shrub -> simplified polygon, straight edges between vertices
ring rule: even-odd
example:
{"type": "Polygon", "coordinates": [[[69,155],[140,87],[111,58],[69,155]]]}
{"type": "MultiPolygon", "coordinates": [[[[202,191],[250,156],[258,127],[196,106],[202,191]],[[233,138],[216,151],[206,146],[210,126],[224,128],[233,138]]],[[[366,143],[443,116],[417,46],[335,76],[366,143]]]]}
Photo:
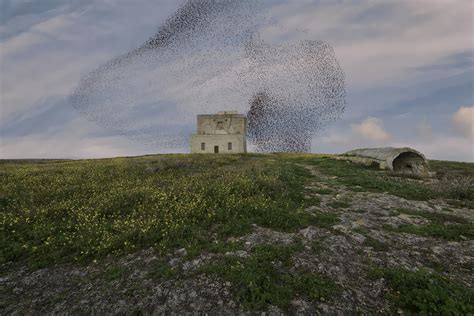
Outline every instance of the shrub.
{"type": "Polygon", "coordinates": [[[296,296],[301,296],[311,300],[330,300],[337,292],[337,286],[330,280],[317,274],[306,271],[291,271],[292,262],[291,257],[294,252],[301,250],[300,245],[283,246],[267,245],[257,245],[254,250],[252,256],[246,258],[226,257],[216,264],[203,268],[202,273],[215,274],[233,284],[233,289],[238,299],[247,310],[262,310],[270,304],[284,308],[288,307],[292,299],[296,296]]]}
{"type": "Polygon", "coordinates": [[[438,274],[428,272],[423,270],[414,272],[401,269],[391,268],[393,269],[376,269],[370,273],[372,277],[381,277],[385,278],[391,290],[389,297],[396,305],[404,310],[407,314],[432,315],[465,315],[474,313],[474,290],[456,282],[447,279],[438,274]]]}
{"type": "Polygon", "coordinates": [[[366,238],[363,243],[363,246],[370,247],[375,251],[379,252],[380,251],[386,251],[390,250],[390,249],[389,245],[380,241],[369,236],[366,236],[366,238]]]}
{"type": "Polygon", "coordinates": [[[468,175],[462,175],[446,173],[440,176],[437,182],[433,186],[436,192],[441,193],[447,197],[452,199],[474,201],[474,176],[468,175]]]}
{"type": "Polygon", "coordinates": [[[420,225],[421,226],[408,224],[402,225],[397,228],[387,228],[393,231],[409,233],[423,236],[441,238],[446,240],[455,241],[459,241],[464,239],[462,238],[467,238],[471,239],[474,238],[474,225],[470,224],[450,224],[430,223],[432,224],[420,225]]]}

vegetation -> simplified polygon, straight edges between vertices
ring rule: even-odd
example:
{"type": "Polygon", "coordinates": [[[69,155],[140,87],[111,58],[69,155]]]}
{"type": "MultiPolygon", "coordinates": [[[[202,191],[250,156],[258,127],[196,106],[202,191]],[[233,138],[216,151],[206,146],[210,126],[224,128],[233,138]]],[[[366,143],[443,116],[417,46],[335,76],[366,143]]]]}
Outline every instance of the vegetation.
{"type": "MultiPolygon", "coordinates": [[[[310,225],[329,226],[337,221],[333,214],[301,212],[304,206],[319,204],[318,196],[305,197],[304,182],[311,175],[301,166],[290,162],[296,162],[316,166],[318,171],[331,176],[329,181],[356,191],[386,192],[406,198],[424,200],[440,196],[432,187],[421,182],[392,176],[371,167],[360,166],[318,155],[274,154],[271,159],[261,159],[266,156],[252,154],[236,156],[204,156],[172,155],[77,161],[44,161],[22,162],[6,161],[0,165],[0,205],[1,245],[0,262],[28,259],[40,266],[55,262],[88,260],[109,254],[125,253],[144,247],[153,246],[164,251],[174,247],[182,247],[200,249],[210,244],[210,231],[220,238],[247,233],[252,223],[282,231],[290,231],[310,225]]],[[[401,226],[400,231],[457,240],[463,236],[472,236],[472,224],[460,222],[460,218],[446,214],[411,213],[435,220],[430,226],[401,226]],[[446,221],[454,223],[445,226],[446,221]]],[[[465,176],[474,174],[472,164],[434,161],[432,167],[443,174],[450,170],[465,176]]],[[[350,202],[336,200],[328,204],[335,208],[349,208],[350,202]]],[[[457,195],[471,201],[472,195],[457,195]]],[[[331,193],[331,189],[319,190],[323,194],[331,193]]],[[[453,196],[449,189],[445,196],[453,196]]]]}
{"type": "Polygon", "coordinates": [[[474,224],[451,224],[429,223],[431,224],[421,225],[405,224],[400,226],[397,228],[386,227],[388,228],[386,229],[398,232],[409,233],[423,236],[439,238],[452,241],[459,241],[474,238],[474,224]]]}
{"type": "Polygon", "coordinates": [[[177,273],[176,269],[172,268],[169,263],[163,260],[156,260],[158,261],[152,263],[151,270],[148,275],[155,280],[160,279],[170,279],[176,275],[177,273]]]}
{"type": "Polygon", "coordinates": [[[122,266],[118,265],[114,265],[108,269],[104,274],[104,278],[108,281],[113,281],[118,279],[125,275],[127,271],[127,269],[122,266]]]}
{"type": "Polygon", "coordinates": [[[327,205],[331,207],[336,209],[343,208],[348,208],[350,207],[350,203],[347,201],[339,200],[336,200],[329,202],[327,205]]]}
{"type": "Polygon", "coordinates": [[[419,216],[425,218],[431,221],[436,223],[441,224],[448,222],[456,223],[465,224],[469,222],[468,220],[462,217],[450,214],[439,212],[432,212],[413,210],[402,208],[400,208],[396,210],[400,213],[404,213],[405,214],[419,216]]]}
{"type": "Polygon", "coordinates": [[[405,224],[398,227],[399,228],[385,227],[389,230],[400,232],[409,233],[424,236],[429,236],[452,241],[459,241],[468,238],[470,239],[474,237],[474,225],[466,219],[462,217],[440,212],[432,212],[420,211],[405,209],[398,209],[397,211],[401,213],[418,216],[428,219],[431,223],[423,225],[405,224]]]}
{"type": "Polygon", "coordinates": [[[292,271],[292,262],[291,258],[294,252],[301,251],[299,244],[288,246],[258,245],[249,258],[242,258],[231,256],[225,258],[219,262],[203,269],[204,272],[217,275],[233,283],[236,296],[245,308],[252,310],[259,310],[270,304],[284,308],[289,306],[291,300],[295,296],[301,296],[311,301],[318,300],[328,300],[337,293],[338,288],[332,281],[318,274],[307,271],[292,271]]]}
{"type": "Polygon", "coordinates": [[[322,173],[332,177],[333,184],[344,185],[349,189],[353,191],[361,191],[384,192],[412,200],[428,200],[441,197],[453,199],[453,203],[457,205],[470,207],[474,206],[474,164],[470,163],[439,161],[429,161],[432,171],[436,172],[438,181],[434,184],[428,184],[418,177],[412,177],[402,174],[391,172],[380,171],[377,166],[369,166],[359,165],[345,161],[335,160],[323,155],[288,155],[284,157],[290,160],[315,166],[322,173]]]}
{"type": "Polygon", "coordinates": [[[382,172],[375,166],[366,166],[333,159],[329,157],[311,157],[311,155],[294,155],[291,159],[317,167],[318,171],[332,177],[333,184],[342,185],[353,191],[361,191],[384,192],[409,199],[418,200],[428,200],[436,197],[435,192],[429,187],[420,183],[407,179],[394,176],[390,173],[386,172],[382,172]]]}
{"type": "MultiPolygon", "coordinates": [[[[247,310],[263,310],[270,304],[286,309],[296,297],[309,301],[324,301],[336,298],[341,289],[323,275],[315,273],[314,262],[321,262],[319,256],[334,255],[331,247],[337,242],[354,247],[361,257],[370,246],[370,256],[386,257],[384,253],[396,244],[388,237],[381,242],[376,230],[383,222],[370,222],[375,212],[371,205],[360,206],[355,199],[361,196],[350,191],[386,193],[413,200],[430,201],[424,205],[433,205],[443,199],[458,207],[470,207],[474,202],[471,188],[474,164],[434,161],[431,167],[441,174],[433,182],[332,159],[324,155],[295,154],[247,155],[167,155],[80,161],[0,161],[0,263],[27,264],[34,268],[74,262],[87,264],[107,257],[101,277],[115,286],[127,280],[134,271],[114,260],[119,256],[152,247],[157,258],[146,263],[146,278],[155,282],[170,280],[179,281],[186,274],[203,273],[231,282],[235,296],[247,310]],[[289,245],[256,242],[250,246],[240,237],[253,231],[255,225],[281,232],[294,233],[311,225],[322,229],[305,231],[294,235],[300,237],[308,232],[304,245],[296,239],[289,245]],[[182,264],[201,254],[211,254],[213,260],[185,273],[182,264]],[[331,228],[338,223],[354,232],[364,235],[364,242],[355,243],[346,231],[331,228]],[[295,260],[299,255],[311,265],[295,268],[295,260]],[[351,225],[358,219],[369,220],[358,225],[351,225]],[[331,243],[322,241],[338,233],[331,243]],[[169,260],[179,251],[179,261],[169,260]]],[[[370,274],[377,278],[384,278],[391,290],[390,299],[408,314],[472,314],[472,290],[439,275],[422,271],[414,272],[398,269],[376,269],[370,274]]],[[[404,214],[424,218],[428,224],[419,225],[383,226],[394,233],[408,233],[456,241],[474,238],[474,226],[464,210],[432,207],[432,212],[394,207],[390,205],[380,205],[390,223],[399,223],[398,218],[389,217],[404,214]]],[[[440,271],[445,267],[437,261],[428,264],[440,271]]],[[[140,289],[137,281],[137,289],[127,288],[131,295],[140,289]]],[[[462,268],[472,270],[472,264],[467,263],[462,268]]]]}
{"type": "Polygon", "coordinates": [[[31,164],[5,164],[1,166],[0,186],[2,191],[0,222],[2,229],[0,233],[1,262],[27,259],[31,264],[44,265],[57,262],[89,260],[110,254],[126,253],[140,248],[153,246],[163,251],[176,247],[191,248],[210,243],[213,233],[221,239],[229,236],[245,234],[253,224],[282,231],[290,231],[316,223],[321,217],[301,212],[304,202],[303,187],[306,173],[298,166],[278,161],[241,156],[190,156],[171,155],[142,157],[131,159],[124,158],[31,164]]]}
{"type": "Polygon", "coordinates": [[[334,194],[335,191],[331,189],[327,188],[318,188],[313,191],[319,194],[326,195],[330,195],[334,194]]]}
{"type": "Polygon", "coordinates": [[[390,249],[389,245],[385,243],[373,238],[369,236],[366,236],[366,238],[363,243],[363,246],[370,247],[375,251],[386,251],[390,250],[390,249]]]}
{"type": "Polygon", "coordinates": [[[401,269],[382,269],[378,268],[371,271],[370,275],[374,278],[384,278],[392,290],[389,297],[395,304],[404,310],[407,314],[426,315],[468,315],[474,313],[474,290],[456,282],[447,279],[438,274],[428,272],[423,270],[414,272],[401,269]]]}
{"type": "Polygon", "coordinates": [[[445,197],[451,199],[450,203],[456,206],[474,208],[474,164],[472,163],[441,161],[430,161],[430,165],[433,171],[435,171],[438,181],[434,187],[435,191],[445,197]]]}

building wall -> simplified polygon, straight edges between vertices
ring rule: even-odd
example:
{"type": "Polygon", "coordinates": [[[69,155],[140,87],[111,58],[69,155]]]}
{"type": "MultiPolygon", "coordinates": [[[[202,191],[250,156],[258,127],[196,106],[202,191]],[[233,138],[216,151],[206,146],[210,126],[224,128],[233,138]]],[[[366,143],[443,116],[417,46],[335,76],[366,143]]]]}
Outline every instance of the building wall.
{"type": "Polygon", "coordinates": [[[246,153],[246,143],[245,134],[219,135],[202,135],[196,134],[192,136],[191,145],[191,153],[214,153],[214,146],[219,146],[219,153],[223,154],[238,153],[246,153]],[[228,150],[228,142],[232,143],[232,150],[228,150]],[[201,143],[205,143],[205,148],[203,151],[201,148],[201,143]]]}
{"type": "Polygon", "coordinates": [[[247,124],[245,116],[234,111],[230,112],[222,112],[212,115],[197,115],[197,134],[192,136],[191,145],[191,153],[215,153],[215,146],[218,146],[218,153],[228,154],[233,153],[246,153],[247,149],[246,138],[246,132],[247,124]],[[227,144],[232,143],[232,147],[230,150],[227,144]],[[204,150],[200,145],[204,142],[204,150]]]}
{"type": "Polygon", "coordinates": [[[246,116],[239,114],[229,114],[225,114],[207,115],[198,115],[197,120],[197,134],[205,135],[240,134],[246,134],[246,116]]]}

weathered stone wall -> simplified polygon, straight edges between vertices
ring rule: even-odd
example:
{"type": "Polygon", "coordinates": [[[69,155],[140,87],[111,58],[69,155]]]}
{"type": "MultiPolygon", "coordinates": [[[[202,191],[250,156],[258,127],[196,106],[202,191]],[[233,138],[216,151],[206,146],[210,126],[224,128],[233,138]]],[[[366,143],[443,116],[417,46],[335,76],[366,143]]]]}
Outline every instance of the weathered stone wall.
{"type": "Polygon", "coordinates": [[[197,122],[197,134],[203,135],[228,134],[246,134],[246,119],[244,115],[234,114],[229,114],[225,114],[207,115],[198,115],[197,122]]]}
{"type": "Polygon", "coordinates": [[[214,147],[218,146],[220,154],[242,153],[246,153],[246,145],[245,136],[242,134],[235,134],[233,135],[193,135],[191,142],[191,153],[214,153],[214,147]],[[228,151],[228,142],[232,143],[232,149],[228,151]],[[205,143],[205,148],[203,151],[201,148],[201,143],[205,143]]]}

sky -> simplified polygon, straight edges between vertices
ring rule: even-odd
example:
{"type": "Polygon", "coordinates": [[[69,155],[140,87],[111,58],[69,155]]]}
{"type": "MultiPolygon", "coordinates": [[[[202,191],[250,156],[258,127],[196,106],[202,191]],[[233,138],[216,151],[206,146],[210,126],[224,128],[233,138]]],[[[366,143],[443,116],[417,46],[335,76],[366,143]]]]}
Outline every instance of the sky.
{"type": "MultiPolygon", "coordinates": [[[[263,40],[273,43],[296,44],[307,39],[324,41],[332,45],[346,78],[347,106],[342,118],[312,138],[312,151],[320,153],[341,153],[351,149],[364,147],[409,146],[422,152],[430,159],[474,161],[474,3],[470,0],[389,0],[385,1],[363,0],[354,1],[322,0],[264,0],[266,13],[273,22],[262,26],[259,32],[263,40]]],[[[95,158],[173,152],[188,152],[189,148],[159,148],[141,143],[88,121],[70,105],[70,96],[82,78],[107,61],[141,46],[184,1],[169,0],[0,0],[0,158],[95,158]]]]}

